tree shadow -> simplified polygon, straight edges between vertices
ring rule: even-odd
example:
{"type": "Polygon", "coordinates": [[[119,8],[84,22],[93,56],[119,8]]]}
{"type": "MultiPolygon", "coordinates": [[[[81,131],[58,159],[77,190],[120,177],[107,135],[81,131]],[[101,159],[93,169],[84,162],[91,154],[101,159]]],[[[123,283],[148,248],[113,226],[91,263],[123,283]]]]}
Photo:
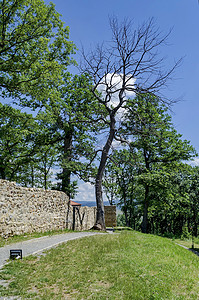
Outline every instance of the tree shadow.
{"type": "Polygon", "coordinates": [[[188,250],[192,252],[198,256],[199,256],[199,248],[188,248],[188,250]]]}

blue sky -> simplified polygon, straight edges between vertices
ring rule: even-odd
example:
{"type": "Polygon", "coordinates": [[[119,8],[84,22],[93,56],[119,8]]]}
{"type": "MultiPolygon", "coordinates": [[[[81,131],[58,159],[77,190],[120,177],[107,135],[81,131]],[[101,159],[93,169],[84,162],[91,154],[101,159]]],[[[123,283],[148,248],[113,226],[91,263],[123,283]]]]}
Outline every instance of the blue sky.
{"type": "MultiPolygon", "coordinates": [[[[70,27],[70,39],[75,43],[78,48],[81,48],[81,44],[87,49],[101,42],[110,40],[111,36],[109,25],[108,17],[114,15],[121,21],[125,18],[133,19],[135,26],[153,17],[161,31],[166,32],[173,28],[168,41],[169,45],[161,49],[163,55],[167,57],[168,63],[172,63],[179,58],[184,57],[182,64],[177,70],[175,74],[175,78],[166,92],[166,95],[172,99],[180,99],[181,101],[173,106],[173,111],[172,116],[174,125],[179,133],[183,134],[183,138],[191,141],[191,143],[199,153],[199,94],[198,88],[199,86],[199,7],[198,0],[103,0],[99,1],[93,0],[75,0],[71,1],[65,0],[54,0],[52,1],[56,6],[56,10],[62,14],[62,19],[66,25],[70,27]]],[[[84,192],[89,190],[89,186],[86,186],[84,192]]],[[[45,0],[46,4],[51,1],[45,0]]]]}

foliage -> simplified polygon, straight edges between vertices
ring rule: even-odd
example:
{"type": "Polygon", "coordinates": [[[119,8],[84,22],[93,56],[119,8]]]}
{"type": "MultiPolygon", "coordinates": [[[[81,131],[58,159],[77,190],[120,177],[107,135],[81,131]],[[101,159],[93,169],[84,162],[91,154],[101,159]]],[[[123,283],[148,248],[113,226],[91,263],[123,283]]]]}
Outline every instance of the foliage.
{"type": "Polygon", "coordinates": [[[50,145],[45,145],[45,136],[46,132],[44,127],[40,123],[38,119],[29,114],[23,112],[8,105],[2,105],[0,102],[0,143],[1,147],[0,156],[0,178],[15,181],[25,186],[50,188],[50,169],[55,162],[57,153],[55,147],[50,145]]]}
{"type": "Polygon", "coordinates": [[[139,220],[139,216],[142,214],[138,206],[139,202],[139,197],[141,188],[138,184],[137,180],[137,176],[139,169],[138,167],[140,162],[140,154],[135,151],[130,151],[126,149],[122,149],[118,151],[114,150],[108,163],[107,164],[107,169],[105,173],[106,177],[104,178],[106,179],[103,183],[107,196],[110,191],[116,200],[117,198],[117,205],[121,207],[122,212],[124,212],[125,222],[126,226],[130,226],[135,229],[137,229],[140,227],[139,220]],[[112,181],[109,180],[110,174],[112,181]]]}
{"type": "Polygon", "coordinates": [[[24,165],[30,163],[32,157],[38,149],[35,143],[37,128],[37,124],[34,119],[30,114],[20,112],[20,110],[15,109],[7,105],[2,105],[0,102],[0,142],[1,146],[0,163],[0,175],[2,179],[15,180],[19,177],[19,174],[24,165]]]}
{"type": "Polygon", "coordinates": [[[126,225],[124,214],[118,214],[117,217],[117,226],[122,226],[122,227],[126,225]]]}
{"type": "Polygon", "coordinates": [[[101,126],[100,116],[105,113],[99,107],[91,91],[92,85],[90,79],[87,75],[73,76],[67,73],[64,75],[65,81],[64,85],[57,87],[63,97],[49,100],[45,104],[34,118],[31,114],[21,113],[19,109],[15,109],[10,106],[1,104],[1,141],[2,145],[1,164],[1,177],[10,180],[14,180],[26,186],[32,186],[48,188],[52,187],[51,182],[52,169],[59,169],[62,171],[58,175],[58,184],[52,188],[59,189],[67,193],[70,197],[74,197],[76,188],[76,181],[71,182],[71,175],[77,175],[82,179],[89,181],[95,171],[95,164],[89,163],[93,156],[94,143],[96,139],[95,136],[100,128],[103,128],[103,123],[101,126]],[[8,172],[4,167],[13,169],[8,172]]]}
{"type": "Polygon", "coordinates": [[[99,106],[91,91],[92,85],[89,75],[71,76],[68,72],[64,76],[64,85],[57,87],[62,97],[58,99],[56,98],[45,103],[45,106],[38,116],[43,124],[47,127],[49,134],[46,134],[48,140],[51,145],[56,144],[58,151],[58,166],[61,170],[57,177],[59,181],[56,188],[66,192],[71,198],[75,193],[75,182],[71,182],[71,175],[77,175],[82,179],[89,180],[95,170],[94,164],[89,164],[91,159],[92,161],[95,138],[100,128],[104,126],[100,120],[100,116],[105,113],[99,106]]]}
{"type": "Polygon", "coordinates": [[[128,105],[120,132],[123,139],[130,140],[128,150],[115,151],[111,158],[110,167],[115,173],[115,179],[118,185],[116,194],[119,199],[119,204],[124,212],[127,226],[139,229],[142,220],[142,231],[163,234],[168,231],[176,235],[181,234],[184,223],[188,218],[185,218],[185,214],[190,215],[188,187],[187,177],[191,168],[182,161],[190,159],[196,155],[194,148],[187,141],[183,141],[172,125],[171,118],[168,114],[168,109],[162,104],[158,98],[150,94],[136,96],[128,105]]]}
{"type": "MultiPolygon", "coordinates": [[[[64,26],[63,22],[60,19],[60,15],[56,12],[54,4],[46,5],[43,0],[4,0],[0,2],[0,88],[2,93],[1,95],[5,97],[9,96],[22,98],[23,95],[30,96],[38,103],[43,102],[44,99],[50,98],[58,96],[55,85],[62,82],[62,73],[71,62],[68,55],[73,52],[74,46],[72,42],[68,41],[69,32],[69,28],[64,26]]],[[[31,106],[35,107],[36,102],[31,102],[31,106]]],[[[27,105],[27,96],[24,100],[27,105]]]]}

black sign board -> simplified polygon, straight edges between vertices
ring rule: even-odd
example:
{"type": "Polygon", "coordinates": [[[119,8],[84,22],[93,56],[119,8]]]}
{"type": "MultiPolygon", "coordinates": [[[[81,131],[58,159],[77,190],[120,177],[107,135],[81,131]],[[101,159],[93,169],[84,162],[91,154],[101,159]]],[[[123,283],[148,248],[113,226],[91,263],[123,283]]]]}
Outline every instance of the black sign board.
{"type": "Polygon", "coordinates": [[[20,249],[16,249],[14,250],[10,250],[10,259],[22,259],[22,250],[20,249]]]}

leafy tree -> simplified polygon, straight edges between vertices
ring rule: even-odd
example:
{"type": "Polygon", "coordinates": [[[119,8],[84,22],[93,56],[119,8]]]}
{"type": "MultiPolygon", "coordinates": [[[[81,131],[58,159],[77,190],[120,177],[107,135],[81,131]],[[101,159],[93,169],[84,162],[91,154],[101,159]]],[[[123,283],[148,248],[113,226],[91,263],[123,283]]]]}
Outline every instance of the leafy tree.
{"type": "Polygon", "coordinates": [[[196,166],[192,168],[192,172],[187,175],[187,180],[189,180],[189,189],[188,189],[190,213],[189,216],[190,218],[189,223],[189,227],[192,227],[194,236],[195,235],[196,237],[198,234],[199,213],[199,167],[197,166],[196,166]]]}
{"type": "Polygon", "coordinates": [[[117,185],[116,174],[115,169],[112,164],[108,163],[110,164],[107,163],[107,168],[105,169],[103,181],[103,189],[106,195],[110,205],[115,205],[117,200],[117,191],[118,187],[117,185]]]}
{"type": "MultiPolygon", "coordinates": [[[[115,151],[108,163],[107,170],[111,173],[115,183],[114,195],[119,201],[119,205],[124,213],[126,225],[138,229],[142,218],[142,231],[163,234],[167,233],[180,236],[185,226],[197,228],[197,206],[192,197],[197,188],[193,185],[194,181],[197,185],[197,180],[192,180],[193,172],[191,167],[182,161],[187,160],[195,155],[195,150],[187,141],[183,141],[180,136],[174,129],[167,108],[160,103],[159,99],[153,95],[147,94],[135,98],[129,106],[129,110],[126,110],[126,118],[123,122],[120,133],[124,139],[131,141],[129,150],[125,149],[119,151],[115,151]]],[[[108,180],[109,173],[107,171],[106,189],[113,189],[108,180]]]]}
{"type": "Polygon", "coordinates": [[[31,159],[31,161],[26,165],[21,166],[20,171],[20,183],[24,186],[38,187],[46,189],[53,188],[53,182],[52,184],[53,175],[54,175],[52,170],[57,166],[57,161],[58,153],[56,147],[56,145],[40,145],[38,150],[31,159]]]}
{"type": "Polygon", "coordinates": [[[55,165],[58,153],[57,152],[56,145],[46,144],[46,129],[41,122],[30,114],[25,113],[8,105],[4,105],[0,103],[0,143],[1,147],[0,158],[0,178],[9,180],[13,180],[26,186],[33,186],[42,187],[46,189],[51,186],[50,179],[51,168],[55,165]]]}
{"type": "Polygon", "coordinates": [[[73,76],[67,73],[64,75],[65,83],[58,88],[62,98],[52,100],[45,104],[45,110],[39,114],[39,116],[43,123],[49,124],[49,138],[46,139],[52,144],[57,142],[57,148],[59,153],[58,158],[58,164],[61,171],[58,175],[57,179],[62,181],[58,181],[57,188],[67,193],[70,198],[73,195],[76,184],[71,182],[71,175],[77,175],[81,178],[87,180],[92,176],[93,168],[93,164],[88,164],[93,154],[95,136],[101,125],[101,114],[104,114],[93,95],[91,90],[92,86],[89,76],[85,74],[80,76],[77,75],[73,76]]]}
{"type": "Polygon", "coordinates": [[[107,164],[105,175],[105,180],[103,181],[103,185],[105,188],[106,196],[109,192],[112,197],[117,198],[117,205],[120,206],[124,214],[125,220],[125,225],[130,227],[137,228],[137,220],[139,219],[138,215],[140,215],[139,208],[139,203],[138,196],[140,193],[140,187],[137,182],[138,168],[140,161],[140,154],[136,151],[130,151],[126,149],[118,150],[114,150],[107,164]]]}
{"type": "Polygon", "coordinates": [[[136,97],[129,105],[130,108],[126,114],[126,119],[123,123],[124,127],[126,127],[126,132],[131,135],[131,148],[136,149],[142,153],[142,157],[138,179],[140,184],[144,187],[143,202],[143,214],[142,231],[146,233],[149,229],[148,224],[148,211],[153,200],[158,198],[157,197],[159,190],[165,190],[169,180],[170,180],[170,174],[179,168],[183,160],[188,160],[197,154],[194,149],[187,141],[181,139],[182,135],[178,134],[171,123],[171,118],[167,113],[167,108],[161,104],[158,98],[150,94],[144,94],[136,97]]]}
{"type": "MultiPolygon", "coordinates": [[[[60,15],[56,12],[54,4],[46,5],[43,0],[2,0],[0,3],[0,88],[3,96],[23,97],[21,95],[31,96],[38,103],[50,97],[58,96],[56,85],[62,81],[62,73],[71,62],[68,55],[73,52],[74,46],[72,42],[68,41],[69,28],[64,26],[63,22],[60,19],[60,15]]],[[[25,102],[27,105],[27,98],[25,98],[25,102]]]]}
{"type": "Polygon", "coordinates": [[[0,104],[0,143],[1,147],[0,158],[0,178],[4,179],[20,181],[20,172],[24,166],[30,163],[33,157],[38,150],[38,146],[35,142],[38,131],[38,124],[34,119],[31,114],[23,113],[18,110],[6,105],[0,104]]]}
{"type": "Polygon", "coordinates": [[[192,201],[190,197],[190,188],[192,179],[193,171],[191,166],[185,163],[179,163],[167,168],[165,173],[167,178],[164,183],[161,180],[161,186],[154,188],[151,198],[151,204],[149,208],[149,220],[149,232],[157,234],[172,236],[184,237],[189,235],[190,229],[193,224],[192,201]]]}

